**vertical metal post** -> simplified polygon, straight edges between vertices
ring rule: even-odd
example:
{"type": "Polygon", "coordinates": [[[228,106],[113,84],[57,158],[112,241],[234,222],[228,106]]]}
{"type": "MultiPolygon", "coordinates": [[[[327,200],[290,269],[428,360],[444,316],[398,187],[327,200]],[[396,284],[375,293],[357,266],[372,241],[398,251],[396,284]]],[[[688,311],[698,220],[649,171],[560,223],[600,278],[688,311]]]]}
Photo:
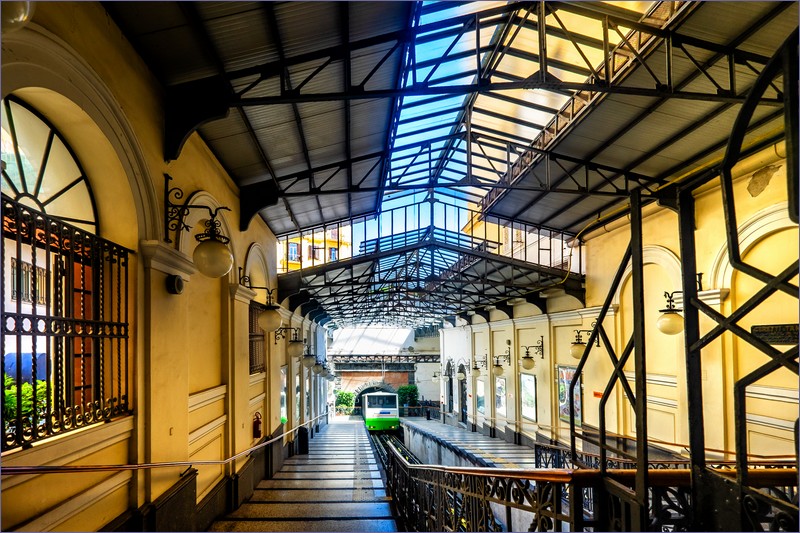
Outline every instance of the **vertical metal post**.
{"type": "Polygon", "coordinates": [[[646,385],[645,318],[643,297],[644,293],[642,235],[641,191],[637,189],[631,193],[631,237],[632,259],[633,317],[633,327],[636,403],[635,407],[636,417],[636,441],[637,469],[635,485],[636,504],[631,517],[633,528],[642,531],[646,530],[648,513],[648,435],[647,430],[646,385]]]}
{"type": "Polygon", "coordinates": [[[539,68],[540,66],[539,77],[541,82],[547,82],[547,72],[548,68],[547,57],[546,34],[546,13],[547,9],[545,1],[539,1],[538,12],[537,27],[539,50],[539,68]]]}
{"type": "Polygon", "coordinates": [[[784,52],[783,67],[784,93],[784,120],[786,136],[787,181],[789,202],[789,217],[793,222],[798,223],[798,213],[800,197],[798,190],[798,152],[800,141],[798,137],[798,113],[800,109],[799,98],[796,83],[798,79],[798,52],[796,35],[793,45],[787,46],[784,52]]]}
{"type": "Polygon", "coordinates": [[[695,211],[694,198],[691,190],[683,190],[678,193],[678,205],[680,249],[682,264],[682,288],[684,296],[684,334],[687,389],[688,425],[690,460],[692,474],[691,478],[692,518],[691,522],[702,531],[711,526],[707,519],[710,512],[707,508],[708,503],[701,492],[702,477],[705,470],[705,447],[701,350],[694,347],[699,338],[699,313],[693,302],[697,295],[694,223],[695,211]]]}
{"type": "Polygon", "coordinates": [[[472,150],[471,135],[472,131],[471,127],[472,111],[472,107],[470,104],[466,111],[466,152],[467,174],[468,183],[472,184],[473,177],[472,168],[472,150]]]}

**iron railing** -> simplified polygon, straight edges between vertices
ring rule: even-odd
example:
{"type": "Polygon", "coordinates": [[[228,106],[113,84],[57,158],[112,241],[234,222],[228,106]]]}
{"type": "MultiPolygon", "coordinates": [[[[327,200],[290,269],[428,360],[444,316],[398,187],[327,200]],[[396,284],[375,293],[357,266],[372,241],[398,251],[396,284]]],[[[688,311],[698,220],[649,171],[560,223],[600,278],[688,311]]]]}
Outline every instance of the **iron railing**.
{"type": "MultiPolygon", "coordinates": [[[[538,469],[534,470],[450,467],[409,463],[399,451],[388,445],[386,454],[388,487],[401,529],[409,531],[568,531],[589,530],[622,531],[631,529],[630,513],[624,498],[607,489],[609,481],[628,492],[635,483],[636,471],[632,469],[611,469],[604,474],[598,469],[538,469]]],[[[693,521],[690,487],[690,470],[683,468],[649,470],[647,531],[688,531],[693,521]]],[[[780,530],[781,524],[788,524],[785,514],[791,505],[786,499],[796,498],[797,482],[797,469],[793,467],[769,469],[751,469],[747,476],[759,487],[769,487],[775,496],[772,505],[763,505],[753,512],[754,521],[764,530],[780,530]],[[783,494],[774,487],[790,487],[793,493],[783,494]]],[[[738,475],[734,469],[720,469],[720,475],[733,479],[738,475]]]]}
{"type": "Polygon", "coordinates": [[[131,377],[128,347],[128,258],[132,251],[60,220],[25,206],[4,195],[2,199],[3,256],[13,259],[18,268],[9,268],[11,261],[2,263],[3,428],[2,450],[29,447],[36,441],[129,414],[128,389],[131,377]]]}
{"type": "MultiPolygon", "coordinates": [[[[386,210],[378,215],[362,216],[278,237],[278,274],[348,259],[364,255],[416,245],[425,239],[432,239],[463,249],[473,250],[476,255],[493,254],[528,263],[578,274],[583,274],[581,247],[574,240],[575,234],[524,223],[462,207],[438,202],[423,203],[386,210]]],[[[457,257],[457,261],[467,262],[475,258],[471,257],[457,257]]],[[[451,268],[455,271],[465,266],[454,263],[451,268]]]]}

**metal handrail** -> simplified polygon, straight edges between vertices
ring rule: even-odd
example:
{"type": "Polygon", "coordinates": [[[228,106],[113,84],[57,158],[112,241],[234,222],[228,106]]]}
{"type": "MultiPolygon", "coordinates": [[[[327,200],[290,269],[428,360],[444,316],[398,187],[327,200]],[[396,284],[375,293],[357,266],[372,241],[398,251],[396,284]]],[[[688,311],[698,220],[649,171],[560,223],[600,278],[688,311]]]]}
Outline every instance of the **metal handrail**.
{"type": "MultiPolygon", "coordinates": [[[[387,488],[396,506],[397,516],[407,531],[451,531],[560,530],[583,530],[588,527],[598,530],[612,530],[615,518],[597,510],[599,505],[620,506],[624,504],[620,491],[631,491],[636,484],[638,471],[629,469],[521,469],[464,467],[411,464],[394,448],[388,446],[387,488]]],[[[683,529],[692,521],[691,471],[687,469],[670,470],[648,469],[647,511],[654,525],[683,529]]],[[[796,498],[797,468],[747,470],[751,488],[765,488],[773,499],[771,506],[762,513],[764,520],[796,509],[791,502],[796,498]]],[[[720,476],[733,480],[740,474],[733,469],[717,470],[720,476]]]]}
{"type": "MultiPolygon", "coordinates": [[[[409,470],[432,471],[473,475],[481,477],[505,477],[513,479],[560,483],[578,482],[582,486],[589,486],[599,484],[602,478],[600,469],[521,469],[482,467],[467,467],[445,466],[433,464],[411,464],[394,448],[388,447],[404,467],[409,470]]],[[[753,476],[754,486],[798,485],[798,468],[784,468],[782,469],[749,469],[749,475],[753,476]]],[[[648,474],[654,486],[689,486],[691,471],[684,469],[651,469],[648,474]]],[[[629,469],[608,469],[607,476],[617,481],[632,485],[635,479],[636,472],[629,469]]],[[[735,480],[737,473],[736,469],[719,469],[719,474],[735,480]]]]}
{"type": "Polygon", "coordinates": [[[274,438],[251,447],[226,459],[218,460],[182,461],[161,462],[119,465],[87,465],[13,466],[0,466],[0,476],[13,475],[92,472],[105,471],[128,471],[160,468],[201,466],[226,465],[257,450],[273,443],[328,415],[327,409],[324,413],[295,427],[274,438]]]}

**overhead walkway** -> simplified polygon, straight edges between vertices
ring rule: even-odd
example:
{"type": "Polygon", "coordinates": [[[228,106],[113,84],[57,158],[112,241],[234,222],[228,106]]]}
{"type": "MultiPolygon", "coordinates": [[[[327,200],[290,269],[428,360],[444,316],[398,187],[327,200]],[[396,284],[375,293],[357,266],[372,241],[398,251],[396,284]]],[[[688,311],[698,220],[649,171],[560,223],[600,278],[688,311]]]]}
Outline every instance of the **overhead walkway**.
{"type": "Polygon", "coordinates": [[[397,531],[384,483],[364,425],[360,419],[337,417],[309,441],[309,453],[294,456],[286,460],[281,470],[271,479],[262,481],[256,489],[252,498],[236,510],[212,525],[210,531],[351,531],[397,531]]]}

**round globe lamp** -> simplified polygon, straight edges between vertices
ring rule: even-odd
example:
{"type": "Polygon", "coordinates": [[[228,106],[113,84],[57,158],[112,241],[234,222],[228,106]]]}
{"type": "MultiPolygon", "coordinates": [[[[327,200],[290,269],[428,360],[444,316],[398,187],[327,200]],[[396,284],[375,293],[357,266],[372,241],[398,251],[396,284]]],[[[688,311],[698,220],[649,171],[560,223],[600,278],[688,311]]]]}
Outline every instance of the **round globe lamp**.
{"type": "Polygon", "coordinates": [[[289,341],[287,349],[287,355],[292,358],[303,357],[304,345],[302,341],[296,340],[298,341],[289,341]]]}
{"type": "Polygon", "coordinates": [[[495,364],[492,370],[493,374],[495,377],[499,377],[503,376],[504,372],[504,367],[500,364],[495,364]]]}
{"type": "Polygon", "coordinates": [[[667,310],[661,314],[656,323],[658,330],[667,335],[675,335],[681,333],[684,328],[684,318],[675,310],[667,310]]]}
{"type": "Polygon", "coordinates": [[[267,306],[259,315],[257,321],[260,328],[267,332],[273,332],[280,328],[282,320],[277,306],[267,306]]]}
{"type": "Polygon", "coordinates": [[[570,349],[570,356],[575,359],[580,360],[587,345],[583,342],[572,342],[570,349]]]}
{"type": "Polygon", "coordinates": [[[535,366],[535,359],[532,357],[528,355],[521,357],[521,366],[526,370],[533,370],[535,366]]]}
{"type": "Polygon", "coordinates": [[[234,259],[233,255],[225,243],[213,238],[209,238],[200,242],[195,248],[193,255],[193,260],[194,264],[200,273],[208,277],[215,278],[219,278],[227,274],[232,268],[234,259]]]}

